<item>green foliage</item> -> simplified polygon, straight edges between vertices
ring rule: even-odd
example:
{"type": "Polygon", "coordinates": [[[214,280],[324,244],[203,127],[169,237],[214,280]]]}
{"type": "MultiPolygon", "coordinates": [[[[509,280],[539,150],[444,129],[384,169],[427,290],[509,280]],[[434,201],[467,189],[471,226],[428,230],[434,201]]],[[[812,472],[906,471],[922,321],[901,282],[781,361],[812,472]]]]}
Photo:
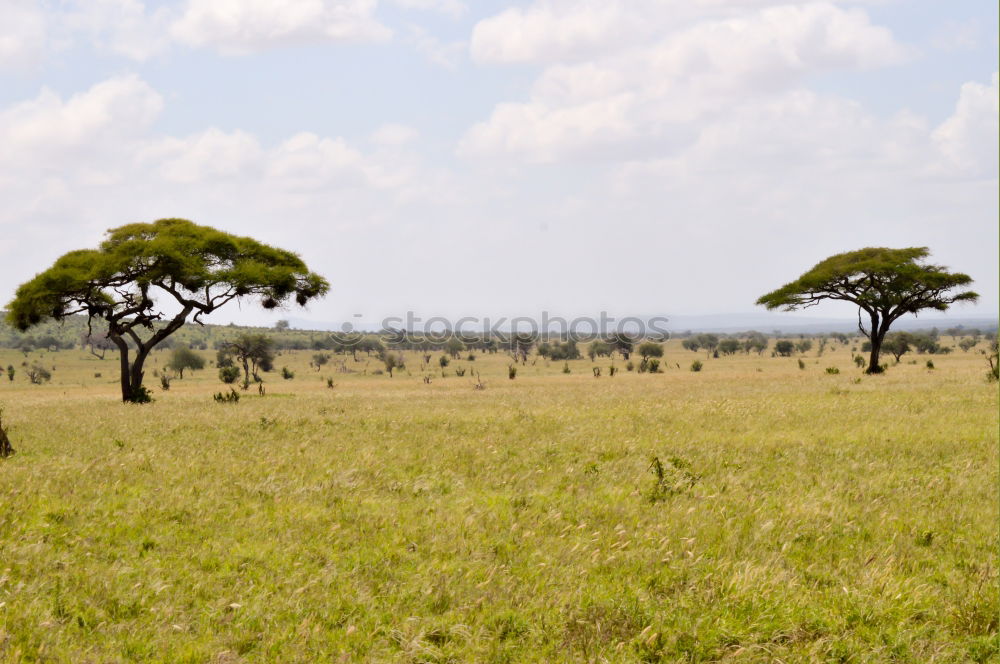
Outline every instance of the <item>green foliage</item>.
{"type": "Polygon", "coordinates": [[[786,357],[791,356],[795,349],[795,346],[793,342],[789,340],[778,340],[774,346],[774,352],[779,356],[786,357]]]}
{"type": "Polygon", "coordinates": [[[273,370],[274,352],[274,342],[268,335],[253,333],[242,333],[221,345],[218,357],[220,367],[230,366],[237,360],[243,368],[244,379],[243,384],[244,390],[248,387],[252,379],[256,382],[261,382],[260,372],[268,372],[273,370]]]}
{"type": "Polygon", "coordinates": [[[230,384],[234,383],[240,378],[241,373],[239,368],[230,363],[228,366],[221,366],[219,369],[219,378],[223,383],[230,384]]]}
{"type": "Polygon", "coordinates": [[[723,355],[732,355],[738,352],[742,347],[742,345],[738,339],[734,338],[727,338],[720,340],[717,351],[723,355]]]}
{"type": "Polygon", "coordinates": [[[840,373],[840,372],[839,368],[835,367],[827,367],[824,371],[828,374],[835,375],[840,373]]]}
{"type": "Polygon", "coordinates": [[[13,382],[15,377],[16,371],[13,365],[8,365],[6,369],[6,373],[8,378],[10,382],[13,382]]]}
{"type": "Polygon", "coordinates": [[[178,346],[171,351],[171,355],[166,367],[177,372],[182,380],[185,369],[198,370],[203,369],[205,365],[205,361],[203,357],[186,346],[178,346]]]}
{"type": "Polygon", "coordinates": [[[798,359],[797,361],[798,363],[798,367],[800,370],[804,370],[806,368],[806,364],[805,363],[802,359],[798,359]]]}
{"type": "Polygon", "coordinates": [[[171,383],[171,379],[166,373],[162,373],[159,377],[161,388],[162,390],[167,391],[170,389],[171,383]]]}
{"type": "Polygon", "coordinates": [[[893,320],[906,313],[914,313],[927,308],[946,310],[953,302],[978,300],[978,295],[970,291],[949,294],[951,290],[971,284],[972,280],[968,275],[948,272],[944,267],[921,262],[930,255],[926,247],[901,249],[867,248],[835,255],[822,261],[796,280],[759,298],[757,303],[771,309],[795,310],[823,300],[841,300],[856,304],[866,311],[886,311],[893,320]]]}
{"type": "Polygon", "coordinates": [[[287,380],[291,380],[295,378],[295,373],[286,367],[283,367],[281,371],[281,375],[283,379],[287,380]]]}
{"type": "Polygon", "coordinates": [[[517,373],[517,366],[512,364],[508,366],[508,378],[511,380],[515,380],[517,373]]]}
{"type": "Polygon", "coordinates": [[[699,360],[694,360],[690,367],[690,371],[695,372],[700,372],[703,367],[703,363],[699,360]]]}
{"type": "Polygon", "coordinates": [[[766,336],[758,332],[749,332],[747,339],[742,343],[742,348],[745,353],[756,352],[759,356],[767,349],[769,342],[766,336]]]}
{"type": "Polygon", "coordinates": [[[645,341],[637,347],[636,352],[643,358],[649,358],[653,357],[658,358],[663,357],[664,351],[662,344],[651,341],[645,341]]]}
{"type": "Polygon", "coordinates": [[[576,341],[570,340],[565,342],[555,341],[548,341],[540,343],[537,348],[538,354],[542,357],[553,361],[564,360],[572,360],[581,359],[582,356],[578,348],[576,341]]]}
{"type": "Polygon", "coordinates": [[[571,370],[568,364],[568,362],[565,362],[562,371],[563,374],[570,374],[571,370]]]}
{"type": "Polygon", "coordinates": [[[439,358],[438,362],[440,367],[443,368],[447,367],[450,363],[450,358],[446,355],[442,354],[439,358]]]}
{"type": "Polygon", "coordinates": [[[805,354],[807,352],[812,349],[812,341],[808,339],[804,339],[795,343],[795,350],[801,354],[805,354]]]}

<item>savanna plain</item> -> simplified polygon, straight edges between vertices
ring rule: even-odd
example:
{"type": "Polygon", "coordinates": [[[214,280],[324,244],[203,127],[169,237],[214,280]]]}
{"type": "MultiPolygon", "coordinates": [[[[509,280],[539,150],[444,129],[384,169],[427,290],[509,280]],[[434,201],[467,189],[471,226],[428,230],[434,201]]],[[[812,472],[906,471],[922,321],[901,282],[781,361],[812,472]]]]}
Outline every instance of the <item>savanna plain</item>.
{"type": "Polygon", "coordinates": [[[375,376],[376,360],[344,356],[316,371],[307,351],[284,351],[275,362],[295,376],[267,373],[263,397],[253,385],[237,403],[216,403],[211,396],[223,387],[213,367],[186,373],[164,392],[151,372],[161,371],[169,351],[156,351],[146,366],[153,404],[122,405],[114,356],[101,361],[82,350],[0,354],[3,367],[33,360],[55,368],[47,385],[0,376],[0,406],[16,454],[0,462],[0,662],[998,662],[998,397],[980,348],[933,357],[906,354],[882,376],[864,376],[845,344],[788,358],[744,353],[716,359],[682,349],[677,340],[667,343],[661,373],[609,372],[610,359],[549,362],[532,356],[511,381],[504,352],[423,368],[420,353],[404,352],[407,369],[375,376]],[[351,373],[334,371],[343,359],[351,373]]]}

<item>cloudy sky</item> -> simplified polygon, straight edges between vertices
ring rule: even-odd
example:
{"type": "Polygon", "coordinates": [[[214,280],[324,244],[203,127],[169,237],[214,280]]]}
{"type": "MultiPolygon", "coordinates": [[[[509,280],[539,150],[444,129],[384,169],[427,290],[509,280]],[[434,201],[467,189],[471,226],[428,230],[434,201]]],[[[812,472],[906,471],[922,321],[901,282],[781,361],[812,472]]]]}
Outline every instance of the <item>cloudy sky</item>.
{"type": "MultiPolygon", "coordinates": [[[[264,240],[298,252],[333,284],[329,298],[296,317],[335,322],[360,312],[368,321],[413,309],[426,316],[581,314],[694,314],[754,311],[753,301],[833,253],[868,246],[930,246],[936,261],[973,275],[984,301],[962,315],[996,314],[998,269],[998,150],[997,3],[984,0],[831,2],[746,0],[204,0],[0,0],[0,299],[67,250],[98,244],[105,228],[176,215],[264,240]]],[[[277,316],[233,307],[215,321],[264,322],[277,316]]],[[[851,316],[852,311],[834,307],[813,313],[851,316]]]]}

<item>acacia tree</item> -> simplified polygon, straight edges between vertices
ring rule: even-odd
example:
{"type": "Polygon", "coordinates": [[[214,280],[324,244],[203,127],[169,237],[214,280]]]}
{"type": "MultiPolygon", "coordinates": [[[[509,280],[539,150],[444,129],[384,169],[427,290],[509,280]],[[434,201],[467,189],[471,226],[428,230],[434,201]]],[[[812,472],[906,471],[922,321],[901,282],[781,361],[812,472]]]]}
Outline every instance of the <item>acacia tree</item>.
{"type": "Polygon", "coordinates": [[[80,314],[88,316],[88,324],[101,320],[120,354],[122,399],[126,402],[144,402],[150,399],[142,384],[144,363],[151,350],[190,320],[202,324],[200,319],[235,299],[254,298],[265,308],[275,308],[292,299],[301,306],[327,292],[329,283],[309,269],[296,254],[182,219],[162,219],[152,223],[134,223],[110,230],[98,249],[75,250],[59,258],[53,266],[19,287],[8,309],[8,321],[21,332],[48,318],[61,319],[80,314]]]}
{"type": "Polygon", "coordinates": [[[217,356],[219,366],[232,365],[232,356],[241,362],[243,370],[244,380],[241,386],[244,390],[248,389],[252,377],[255,382],[262,382],[259,371],[272,371],[274,356],[274,343],[272,339],[263,334],[243,333],[231,340],[224,342],[217,356]]]}
{"type": "Polygon", "coordinates": [[[915,314],[924,309],[946,310],[952,303],[964,301],[975,302],[979,296],[971,290],[955,290],[968,285],[973,281],[967,274],[949,273],[945,267],[922,262],[930,253],[925,247],[899,249],[867,248],[835,255],[819,263],[796,280],[759,298],[756,303],[769,308],[790,311],[813,306],[825,300],[847,301],[858,306],[858,326],[860,331],[869,338],[871,345],[867,374],[881,373],[879,358],[885,337],[892,323],[907,313],[915,314]],[[869,328],[864,326],[862,313],[869,317],[869,328]]]}

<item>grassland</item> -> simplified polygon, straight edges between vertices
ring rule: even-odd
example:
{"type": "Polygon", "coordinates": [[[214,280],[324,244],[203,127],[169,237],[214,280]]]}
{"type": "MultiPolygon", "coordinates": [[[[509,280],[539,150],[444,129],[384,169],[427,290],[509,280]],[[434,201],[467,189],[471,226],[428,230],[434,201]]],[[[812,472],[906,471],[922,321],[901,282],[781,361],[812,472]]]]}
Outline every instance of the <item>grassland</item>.
{"type": "MultiPolygon", "coordinates": [[[[276,363],[296,371],[294,381],[266,374],[266,397],[251,391],[237,404],[214,404],[210,395],[221,388],[212,368],[190,375],[164,393],[149,376],[157,401],[144,407],[119,404],[115,359],[98,360],[78,350],[30,355],[57,368],[47,386],[2,378],[0,399],[17,455],[0,462],[0,661],[5,662],[946,662],[997,662],[998,398],[977,351],[932,357],[906,356],[884,376],[862,377],[846,347],[797,359],[748,356],[708,359],[669,343],[663,374],[628,373],[594,378],[589,360],[524,365],[512,382],[502,355],[453,362],[447,370],[419,371],[417,353],[406,353],[410,372],[344,374],[308,368],[309,352],[283,354],[276,363]],[[452,372],[458,365],[479,369],[486,390],[452,372]],[[706,364],[699,374],[687,369],[697,356],[706,364]],[[662,478],[649,470],[653,456],[661,462],[662,478]]],[[[0,351],[0,364],[21,367],[22,353],[0,351]]]]}

